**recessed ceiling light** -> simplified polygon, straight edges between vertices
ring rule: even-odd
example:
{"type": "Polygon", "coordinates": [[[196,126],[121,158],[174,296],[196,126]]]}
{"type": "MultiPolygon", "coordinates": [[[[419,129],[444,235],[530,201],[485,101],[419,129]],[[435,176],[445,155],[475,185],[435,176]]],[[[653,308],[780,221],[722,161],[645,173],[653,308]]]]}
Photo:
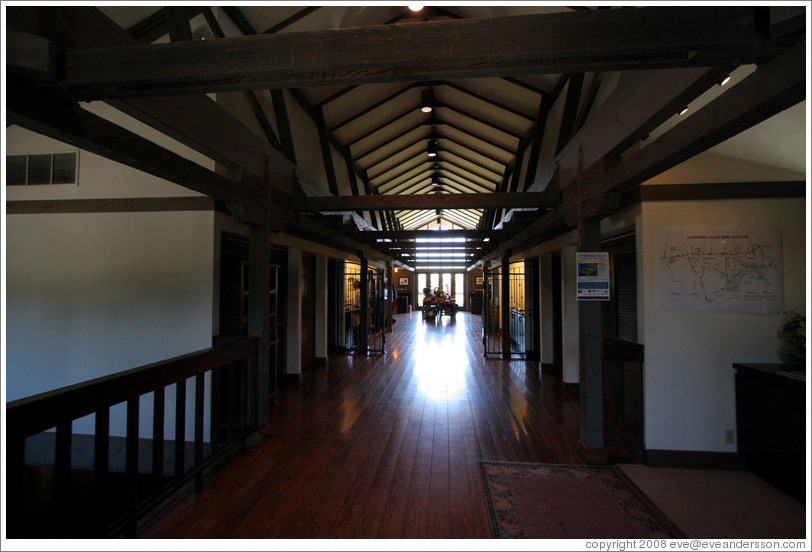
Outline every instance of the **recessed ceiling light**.
{"type": "Polygon", "coordinates": [[[417,5],[410,5],[409,4],[408,9],[414,12],[418,12],[422,10],[424,7],[425,6],[417,5]]]}

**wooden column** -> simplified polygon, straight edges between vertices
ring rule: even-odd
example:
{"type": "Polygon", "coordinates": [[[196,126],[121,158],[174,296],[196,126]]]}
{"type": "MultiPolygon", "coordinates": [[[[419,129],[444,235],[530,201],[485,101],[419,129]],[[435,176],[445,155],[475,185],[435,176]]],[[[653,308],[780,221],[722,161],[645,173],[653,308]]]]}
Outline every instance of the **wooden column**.
{"type": "Polygon", "coordinates": [[[507,250],[502,257],[500,286],[501,288],[500,307],[502,358],[506,359],[510,358],[511,353],[510,310],[510,284],[509,261],[510,254],[507,250]]]}
{"type": "Polygon", "coordinates": [[[386,275],[385,282],[387,289],[384,313],[385,319],[385,327],[387,332],[392,332],[393,314],[392,304],[393,302],[393,278],[392,263],[388,260],[385,264],[385,271],[386,275]]]}
{"type": "Polygon", "coordinates": [[[255,418],[248,423],[252,423],[260,430],[269,423],[270,396],[275,390],[275,374],[271,374],[268,346],[270,333],[269,320],[270,258],[269,225],[252,225],[249,246],[249,298],[248,313],[249,317],[248,332],[250,336],[260,338],[255,376],[249,379],[249,411],[255,418]]]}
{"type": "MultiPolygon", "coordinates": [[[[587,460],[594,456],[598,462],[597,453],[604,457],[603,403],[602,336],[602,303],[597,301],[579,301],[580,351],[580,440],[588,455],[587,460]]],[[[600,218],[594,217],[582,220],[579,226],[579,252],[595,252],[600,250],[600,218]]]]}
{"type": "Polygon", "coordinates": [[[301,383],[302,365],[301,345],[302,325],[302,249],[296,248],[288,248],[287,267],[287,290],[286,307],[287,311],[286,326],[286,380],[292,383],[301,383]]]}
{"type": "Polygon", "coordinates": [[[369,288],[368,271],[369,269],[368,258],[364,256],[360,260],[361,272],[360,281],[361,285],[360,292],[360,332],[359,341],[357,345],[362,353],[366,354],[368,350],[369,318],[370,314],[369,307],[369,288]]]}
{"type": "Polygon", "coordinates": [[[315,255],[315,307],[316,311],[315,324],[315,358],[317,362],[323,363],[327,362],[328,352],[328,320],[329,316],[328,297],[328,258],[322,255],[315,255]]]}

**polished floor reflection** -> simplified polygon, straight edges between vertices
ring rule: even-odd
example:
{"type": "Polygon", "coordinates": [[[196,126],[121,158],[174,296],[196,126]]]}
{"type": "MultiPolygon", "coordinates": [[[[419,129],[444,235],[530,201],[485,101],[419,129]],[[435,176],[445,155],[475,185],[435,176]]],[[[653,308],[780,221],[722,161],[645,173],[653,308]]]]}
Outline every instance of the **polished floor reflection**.
{"type": "Polygon", "coordinates": [[[302,386],[282,390],[272,413],[273,438],[263,446],[248,451],[209,479],[201,492],[186,497],[144,524],[145,537],[177,538],[490,538],[486,506],[477,463],[479,459],[527,462],[581,463],[577,455],[577,398],[562,394],[560,379],[553,375],[541,376],[537,362],[484,359],[481,349],[481,317],[462,312],[427,322],[416,312],[395,316],[394,331],[387,335],[387,353],[379,356],[331,356],[328,365],[306,372],[302,386]]]}

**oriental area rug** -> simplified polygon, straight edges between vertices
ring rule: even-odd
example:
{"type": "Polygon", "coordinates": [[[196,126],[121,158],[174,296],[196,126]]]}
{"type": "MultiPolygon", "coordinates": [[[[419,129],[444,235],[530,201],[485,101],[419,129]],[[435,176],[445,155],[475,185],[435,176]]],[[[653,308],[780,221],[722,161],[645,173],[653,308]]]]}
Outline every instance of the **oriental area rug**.
{"type": "Polygon", "coordinates": [[[494,538],[566,539],[655,538],[683,538],[683,534],[621,471],[612,466],[532,464],[481,461],[480,467],[487,498],[494,538]]]}

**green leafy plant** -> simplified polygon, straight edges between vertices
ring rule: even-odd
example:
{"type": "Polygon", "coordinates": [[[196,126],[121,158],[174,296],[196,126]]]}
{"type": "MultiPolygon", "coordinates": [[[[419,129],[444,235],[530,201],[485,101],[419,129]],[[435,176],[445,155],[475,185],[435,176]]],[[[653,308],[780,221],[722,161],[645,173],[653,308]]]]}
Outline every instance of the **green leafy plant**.
{"type": "Polygon", "coordinates": [[[781,329],[778,334],[780,342],[780,347],[778,351],[779,357],[783,363],[790,364],[804,364],[806,355],[805,346],[805,317],[799,313],[793,310],[783,312],[781,329]]]}

